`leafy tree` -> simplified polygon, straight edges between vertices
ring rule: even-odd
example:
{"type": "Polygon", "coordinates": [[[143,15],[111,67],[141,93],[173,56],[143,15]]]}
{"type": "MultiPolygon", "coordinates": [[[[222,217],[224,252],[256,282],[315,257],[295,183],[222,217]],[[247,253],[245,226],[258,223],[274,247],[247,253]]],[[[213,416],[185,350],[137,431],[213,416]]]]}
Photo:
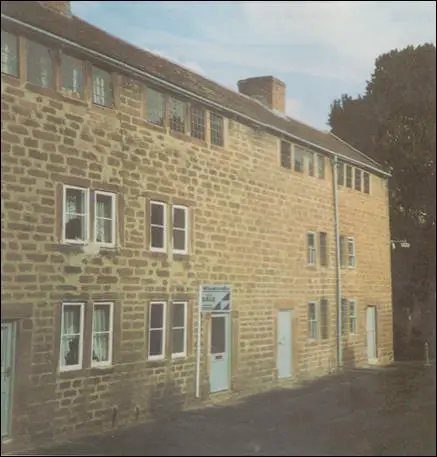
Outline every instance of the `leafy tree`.
{"type": "Polygon", "coordinates": [[[399,296],[409,299],[415,296],[422,300],[426,298],[431,284],[435,284],[435,254],[436,190],[435,183],[436,141],[436,47],[430,43],[415,47],[411,46],[401,50],[395,50],[377,57],[374,71],[363,95],[356,98],[345,95],[332,103],[329,121],[332,132],[376,160],[393,173],[389,183],[392,239],[407,239],[411,245],[411,249],[397,250],[392,257],[392,274],[395,307],[399,296]]]}

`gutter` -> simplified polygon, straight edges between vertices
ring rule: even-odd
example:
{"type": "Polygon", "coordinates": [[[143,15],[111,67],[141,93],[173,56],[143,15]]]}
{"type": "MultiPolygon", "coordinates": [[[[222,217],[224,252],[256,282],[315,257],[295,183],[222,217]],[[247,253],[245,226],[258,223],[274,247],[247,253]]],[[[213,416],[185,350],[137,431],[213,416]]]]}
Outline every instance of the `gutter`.
{"type": "Polygon", "coordinates": [[[334,209],[335,236],[336,238],[336,281],[337,303],[337,367],[341,369],[343,362],[342,333],[341,334],[342,326],[341,285],[341,269],[340,246],[339,210],[338,207],[338,193],[337,178],[338,160],[335,155],[332,161],[333,183],[334,209]]]}
{"type": "Polygon", "coordinates": [[[77,49],[98,59],[111,64],[114,66],[147,80],[151,80],[162,86],[169,88],[199,101],[208,106],[214,107],[232,114],[246,120],[248,122],[273,131],[285,137],[300,141],[307,146],[324,152],[329,155],[339,158],[354,165],[358,165],[365,169],[371,170],[389,178],[391,174],[380,169],[343,155],[299,137],[286,131],[277,128],[268,124],[265,124],[251,117],[207,99],[167,81],[143,71],[100,53],[44,30],[26,23],[2,13],[1,17],[25,28],[32,30],[77,49]]]}

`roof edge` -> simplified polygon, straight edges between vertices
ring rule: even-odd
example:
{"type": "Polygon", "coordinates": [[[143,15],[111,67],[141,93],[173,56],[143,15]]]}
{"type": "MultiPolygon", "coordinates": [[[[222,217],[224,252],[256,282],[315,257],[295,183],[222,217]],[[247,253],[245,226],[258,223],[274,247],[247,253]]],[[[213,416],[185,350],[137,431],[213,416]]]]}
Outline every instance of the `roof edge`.
{"type": "MultiPolygon", "coordinates": [[[[207,105],[212,106],[246,120],[251,123],[278,133],[284,137],[302,142],[308,147],[315,148],[332,156],[337,156],[345,161],[371,170],[387,177],[392,175],[386,171],[378,164],[373,159],[369,158],[375,165],[374,167],[351,158],[305,139],[269,124],[266,124],[252,117],[208,99],[189,90],[183,88],[162,78],[153,75],[121,61],[79,44],[36,26],[27,23],[1,12],[1,18],[8,20],[23,27],[37,32],[64,43],[74,48],[79,49],[86,53],[112,64],[126,72],[134,74],[150,81],[151,80],[161,85],[184,94],[190,97],[202,102],[207,105]]],[[[339,140],[363,156],[366,156],[341,139],[336,137],[339,140]]]]}

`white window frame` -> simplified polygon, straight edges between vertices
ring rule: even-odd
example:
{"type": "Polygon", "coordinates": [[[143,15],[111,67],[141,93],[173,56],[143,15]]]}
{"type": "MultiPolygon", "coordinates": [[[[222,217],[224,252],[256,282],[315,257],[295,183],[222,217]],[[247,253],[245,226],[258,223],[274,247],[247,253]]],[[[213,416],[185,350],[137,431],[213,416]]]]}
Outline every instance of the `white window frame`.
{"type": "Polygon", "coordinates": [[[307,234],[307,265],[310,266],[316,266],[317,264],[317,241],[316,232],[310,231],[308,231],[307,234]],[[311,247],[309,243],[309,236],[312,236],[314,245],[311,247]],[[313,257],[313,259],[310,258],[313,257]]]}
{"type": "Polygon", "coordinates": [[[10,50],[9,45],[6,41],[2,41],[1,54],[1,73],[7,75],[14,77],[19,77],[19,42],[18,38],[15,34],[2,30],[1,33],[6,34],[15,39],[15,48],[16,53],[14,55],[10,50]],[[11,56],[13,56],[12,60],[12,64],[14,64],[14,58],[15,60],[15,66],[14,71],[11,72],[11,56]]]}
{"type": "Polygon", "coordinates": [[[358,325],[357,318],[357,304],[356,300],[349,300],[348,305],[348,310],[349,330],[349,334],[352,335],[357,335],[358,331],[357,330],[357,323],[358,325]],[[354,332],[352,329],[352,319],[354,322],[354,332]],[[353,304],[353,314],[351,314],[351,308],[353,304]]]}
{"type": "Polygon", "coordinates": [[[113,350],[113,320],[114,306],[113,302],[94,302],[93,305],[92,319],[91,328],[91,367],[96,368],[112,366],[113,350]],[[94,340],[94,334],[96,333],[101,334],[105,333],[109,334],[108,343],[109,344],[108,351],[108,361],[102,362],[97,362],[93,360],[94,340]],[[95,307],[103,305],[108,306],[110,310],[109,321],[109,331],[101,332],[94,332],[93,327],[95,312],[95,307]]]}
{"type": "Polygon", "coordinates": [[[355,238],[353,237],[347,237],[347,267],[351,269],[355,268],[356,266],[356,253],[355,238]],[[353,252],[352,256],[350,255],[349,248],[351,245],[353,248],[353,252]],[[353,259],[353,263],[352,265],[350,261],[352,257],[353,259]]]}
{"type": "Polygon", "coordinates": [[[311,299],[308,303],[307,313],[308,319],[308,339],[312,341],[314,341],[318,340],[319,334],[319,330],[318,326],[319,326],[318,305],[317,301],[311,299]],[[309,306],[311,305],[315,306],[314,307],[315,313],[315,320],[310,320],[309,306]],[[311,335],[310,328],[310,322],[314,326],[316,335],[315,336],[315,337],[311,335]]]}
{"type": "Polygon", "coordinates": [[[78,244],[82,245],[88,243],[89,239],[89,230],[90,214],[89,193],[89,189],[82,187],[67,185],[63,184],[62,217],[62,244],[78,244]],[[85,216],[85,224],[84,222],[85,232],[86,232],[83,240],[74,240],[66,239],[65,234],[66,230],[66,194],[69,189],[84,191],[85,195],[85,213],[82,214],[85,216]]]}
{"type": "MultiPolygon", "coordinates": [[[[59,368],[60,372],[74,371],[82,369],[83,365],[83,357],[84,335],[84,310],[85,304],[82,302],[79,303],[75,302],[63,302],[61,309],[61,326],[60,341],[59,368]],[[78,353],[79,357],[78,364],[74,365],[63,365],[63,354],[62,350],[63,346],[64,330],[64,306],[76,306],[80,308],[80,323],[79,344],[79,348],[78,353]]],[[[72,336],[77,334],[68,334],[72,336]]]]}
{"type": "MultiPolygon", "coordinates": [[[[184,305],[184,324],[183,328],[184,332],[184,336],[183,343],[184,343],[183,352],[181,352],[177,353],[173,352],[173,330],[181,329],[183,327],[175,327],[174,325],[173,318],[172,321],[171,333],[172,343],[172,352],[171,357],[174,359],[179,358],[183,358],[187,356],[187,328],[188,302],[184,301],[176,301],[174,302],[173,302],[172,306],[177,305],[184,305]]],[[[174,317],[174,312],[173,315],[174,317]]]]}
{"type": "Polygon", "coordinates": [[[101,191],[96,190],[94,193],[95,198],[94,199],[94,241],[99,245],[105,247],[112,247],[112,248],[116,246],[116,228],[117,220],[116,222],[117,214],[117,210],[116,212],[117,207],[116,202],[117,204],[117,195],[111,192],[101,191]],[[113,243],[97,242],[97,220],[99,219],[108,220],[108,218],[98,218],[97,213],[97,196],[100,195],[107,196],[111,197],[111,202],[112,218],[111,225],[112,237],[113,243]]]}
{"type": "Polygon", "coordinates": [[[155,252],[166,252],[167,248],[167,204],[161,201],[151,200],[149,206],[149,245],[150,251],[155,252]],[[163,248],[157,247],[152,247],[152,227],[163,227],[163,248]],[[159,205],[163,207],[163,225],[152,224],[152,209],[153,205],[159,205]]]}
{"type": "Polygon", "coordinates": [[[188,250],[189,250],[188,246],[189,218],[189,212],[187,207],[182,205],[173,205],[172,210],[172,243],[173,253],[178,254],[184,254],[184,255],[188,254],[188,250]],[[183,250],[175,249],[174,246],[174,231],[182,231],[182,229],[174,227],[174,217],[175,209],[183,209],[185,214],[185,222],[184,237],[185,249],[183,250]]]}
{"type": "Polygon", "coordinates": [[[166,346],[166,311],[167,303],[163,301],[155,301],[149,303],[148,318],[148,339],[147,356],[149,361],[158,360],[165,360],[166,346]],[[158,330],[162,331],[162,353],[159,355],[151,355],[150,350],[151,332],[154,331],[158,331],[158,330]],[[152,315],[151,310],[153,305],[162,305],[163,319],[162,328],[157,328],[151,329],[151,317],[152,315]]]}

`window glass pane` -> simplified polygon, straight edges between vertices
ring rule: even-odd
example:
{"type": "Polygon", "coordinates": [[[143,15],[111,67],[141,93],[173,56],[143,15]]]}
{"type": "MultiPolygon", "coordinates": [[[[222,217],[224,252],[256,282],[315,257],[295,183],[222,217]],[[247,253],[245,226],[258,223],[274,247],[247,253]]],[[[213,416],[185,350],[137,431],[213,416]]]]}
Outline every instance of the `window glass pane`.
{"type": "Polygon", "coordinates": [[[156,204],[152,203],[151,206],[151,223],[154,225],[158,225],[163,226],[164,224],[164,206],[160,204],[156,204]]]}
{"type": "Polygon", "coordinates": [[[113,231],[113,225],[112,220],[98,218],[96,221],[96,241],[100,243],[112,244],[114,242],[113,231]]]}
{"type": "Polygon", "coordinates": [[[210,122],[211,142],[213,145],[222,146],[224,145],[224,122],[223,117],[211,112],[210,117],[210,122]]]}
{"type": "Polygon", "coordinates": [[[112,107],[113,102],[112,95],[112,82],[110,73],[100,69],[93,67],[92,70],[92,85],[93,103],[99,105],[108,107],[112,107]]]}
{"type": "Polygon", "coordinates": [[[85,214],[85,191],[82,189],[75,189],[68,188],[66,191],[66,214],[85,214]]]}
{"type": "Polygon", "coordinates": [[[106,332],[110,330],[110,315],[111,307],[108,305],[94,305],[93,324],[93,332],[106,332]]]}
{"type": "Polygon", "coordinates": [[[205,139],[205,111],[202,109],[194,107],[191,107],[191,135],[196,138],[203,140],[205,139]]]}
{"type": "Polygon", "coordinates": [[[79,356],[80,336],[62,336],[61,355],[62,355],[61,362],[62,366],[73,366],[79,364],[79,356]]]}
{"type": "Polygon", "coordinates": [[[164,248],[164,229],[161,227],[152,226],[154,227],[151,227],[151,246],[155,248],[164,248]]]}
{"type": "Polygon", "coordinates": [[[36,85],[47,88],[53,87],[53,61],[52,56],[54,55],[54,51],[42,45],[31,41],[27,41],[27,77],[28,81],[36,85]]]}
{"type": "Polygon", "coordinates": [[[320,254],[321,266],[327,266],[327,235],[325,232],[321,232],[320,235],[320,254]]]}
{"type": "Polygon", "coordinates": [[[337,177],[338,185],[343,186],[344,184],[344,164],[342,163],[340,163],[338,167],[338,175],[337,177]]]}
{"type": "Polygon", "coordinates": [[[288,169],[291,169],[291,146],[288,142],[281,141],[280,147],[281,161],[281,166],[288,169]]]}
{"type": "Polygon", "coordinates": [[[185,330],[183,329],[173,329],[172,334],[172,352],[173,354],[182,353],[185,351],[185,341],[184,343],[185,335],[185,330]]]}
{"type": "Polygon", "coordinates": [[[83,62],[77,59],[67,55],[62,54],[61,73],[62,71],[62,89],[67,92],[72,96],[83,97],[84,93],[84,69],[83,62]]]}
{"type": "Polygon", "coordinates": [[[324,340],[328,338],[328,302],[326,299],[322,299],[321,302],[321,336],[324,340]]]}
{"type": "Polygon", "coordinates": [[[294,170],[299,172],[303,172],[304,170],[304,150],[300,147],[295,145],[294,150],[294,170]]]}
{"type": "Polygon", "coordinates": [[[76,334],[80,332],[80,324],[81,310],[80,306],[74,305],[63,305],[63,335],[72,334],[76,334]]]}
{"type": "Polygon", "coordinates": [[[179,228],[185,228],[185,222],[186,210],[183,208],[174,208],[173,217],[173,223],[174,227],[179,228]]]}
{"type": "Polygon", "coordinates": [[[149,355],[152,356],[157,356],[162,355],[163,351],[163,331],[161,330],[150,330],[149,333],[149,342],[150,340],[149,347],[149,355]]]}
{"type": "Polygon", "coordinates": [[[314,303],[309,303],[308,307],[309,313],[309,320],[315,320],[316,318],[316,308],[314,303]]]}
{"type": "Polygon", "coordinates": [[[318,169],[318,177],[322,179],[324,179],[325,175],[325,158],[322,156],[318,155],[317,157],[318,169]]]}
{"type": "Polygon", "coordinates": [[[170,129],[174,131],[184,133],[185,131],[186,104],[182,101],[171,98],[170,101],[170,129]]]}
{"type": "Polygon", "coordinates": [[[110,333],[101,333],[99,334],[93,334],[93,347],[92,360],[95,362],[109,362],[109,357],[110,333]]]}
{"type": "Polygon", "coordinates": [[[308,151],[307,151],[305,155],[306,155],[306,159],[308,166],[308,173],[310,176],[314,176],[315,170],[314,155],[312,152],[308,151]]]}
{"type": "Polygon", "coordinates": [[[18,76],[18,38],[14,35],[9,33],[2,30],[1,33],[1,72],[14,76],[18,76]]]}
{"type": "Polygon", "coordinates": [[[66,214],[65,235],[65,240],[84,240],[86,231],[86,215],[78,215],[78,216],[71,214],[66,214]]]}
{"type": "Polygon", "coordinates": [[[346,168],[346,185],[348,188],[352,188],[353,173],[352,168],[351,166],[347,165],[346,168]]]}
{"type": "Polygon", "coordinates": [[[361,191],[361,170],[357,168],[355,168],[355,190],[360,191],[361,191]]]}
{"type": "Polygon", "coordinates": [[[96,194],[97,206],[97,217],[103,218],[107,218],[112,219],[113,214],[112,213],[113,208],[112,207],[113,197],[109,195],[106,195],[98,193],[96,194]]]}
{"type": "Polygon", "coordinates": [[[174,230],[173,234],[174,246],[173,246],[175,250],[177,250],[184,251],[186,248],[185,244],[186,234],[184,230],[174,230]]]}
{"type": "Polygon", "coordinates": [[[226,352],[226,343],[225,322],[225,318],[221,316],[217,317],[213,317],[211,320],[211,354],[221,354],[226,352]]]}
{"type": "Polygon", "coordinates": [[[185,304],[183,303],[174,303],[173,308],[173,327],[184,327],[185,323],[185,304]]]}
{"type": "Polygon", "coordinates": [[[164,305],[162,304],[151,304],[150,307],[150,329],[162,329],[163,327],[164,311],[164,305]]]}
{"type": "Polygon", "coordinates": [[[368,194],[369,194],[370,190],[370,177],[369,173],[365,172],[364,172],[363,176],[364,184],[364,192],[368,194]]]}
{"type": "Polygon", "coordinates": [[[165,103],[163,94],[151,89],[147,89],[147,98],[146,102],[147,114],[147,119],[148,121],[157,125],[164,125],[164,109],[165,103]]]}

